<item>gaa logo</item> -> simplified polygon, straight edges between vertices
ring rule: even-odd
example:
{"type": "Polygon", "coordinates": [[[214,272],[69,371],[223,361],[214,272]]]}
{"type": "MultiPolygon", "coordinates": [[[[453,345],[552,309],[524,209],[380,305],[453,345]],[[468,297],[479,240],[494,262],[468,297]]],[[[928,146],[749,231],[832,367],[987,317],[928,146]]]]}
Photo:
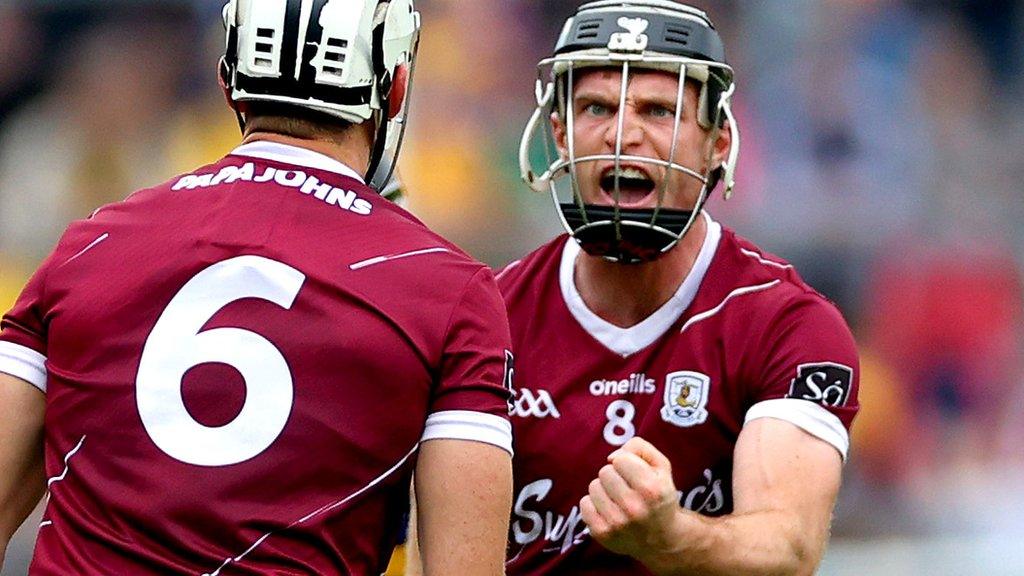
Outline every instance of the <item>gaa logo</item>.
{"type": "Polygon", "coordinates": [[[560,418],[560,414],[555,404],[547,390],[540,390],[535,394],[531,389],[521,388],[514,392],[515,396],[510,412],[510,416],[545,418],[549,416],[555,418],[560,418]]]}
{"type": "Polygon", "coordinates": [[[845,406],[849,396],[853,378],[853,370],[844,365],[828,362],[815,364],[805,364],[798,366],[797,377],[793,380],[787,397],[791,398],[807,400],[831,407],[838,407],[845,406]]]}

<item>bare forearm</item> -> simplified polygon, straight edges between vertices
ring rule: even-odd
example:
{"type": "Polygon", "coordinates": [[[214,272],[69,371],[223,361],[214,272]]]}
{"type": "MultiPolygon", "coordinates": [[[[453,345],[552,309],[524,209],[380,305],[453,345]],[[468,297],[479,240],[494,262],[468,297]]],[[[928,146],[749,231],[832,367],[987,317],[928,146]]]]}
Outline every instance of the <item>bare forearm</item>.
{"type": "Polygon", "coordinates": [[[801,576],[812,575],[822,553],[824,537],[808,534],[802,530],[798,514],[781,511],[765,511],[714,518],[710,518],[682,509],[676,519],[676,532],[690,537],[676,539],[672,545],[642,560],[657,576],[801,576]]]}
{"type": "Polygon", "coordinates": [[[417,531],[422,570],[427,576],[455,574],[470,576],[496,576],[503,573],[505,544],[511,505],[512,480],[510,455],[494,446],[470,441],[446,440],[432,440],[423,443],[416,473],[416,497],[417,531]]]}
{"type": "Polygon", "coordinates": [[[5,546],[13,534],[31,513],[42,497],[45,492],[45,478],[41,464],[38,468],[24,471],[17,476],[20,485],[10,487],[6,498],[0,500],[0,540],[5,546]]]}
{"type": "Polygon", "coordinates": [[[0,542],[5,544],[36,505],[44,492],[46,487],[43,456],[45,397],[29,384],[0,373],[0,466],[0,542]]]}

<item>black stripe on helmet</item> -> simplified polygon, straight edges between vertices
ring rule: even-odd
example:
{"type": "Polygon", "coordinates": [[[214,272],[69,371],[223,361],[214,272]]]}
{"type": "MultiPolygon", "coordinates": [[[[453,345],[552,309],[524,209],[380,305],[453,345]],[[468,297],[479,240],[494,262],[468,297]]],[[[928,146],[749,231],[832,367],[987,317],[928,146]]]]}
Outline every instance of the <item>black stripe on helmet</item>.
{"type": "Polygon", "coordinates": [[[284,84],[294,82],[298,40],[301,16],[301,0],[288,0],[286,7],[285,19],[283,29],[280,65],[281,79],[284,84]]]}
{"type": "Polygon", "coordinates": [[[312,99],[332,104],[352,106],[369,104],[372,96],[372,86],[346,88],[316,83],[316,72],[313,62],[324,36],[324,30],[320,22],[321,15],[329,0],[314,0],[306,33],[303,39],[303,52],[299,80],[295,80],[295,69],[301,13],[301,0],[288,0],[282,43],[281,62],[281,74],[280,78],[264,77],[252,77],[238,71],[235,86],[240,90],[252,96],[278,96],[304,100],[312,99]]]}
{"type": "Polygon", "coordinates": [[[316,82],[317,71],[312,62],[320,48],[320,44],[324,39],[324,29],[320,22],[323,9],[330,0],[314,0],[310,18],[303,43],[303,52],[298,84],[303,92],[312,91],[316,82]]]}

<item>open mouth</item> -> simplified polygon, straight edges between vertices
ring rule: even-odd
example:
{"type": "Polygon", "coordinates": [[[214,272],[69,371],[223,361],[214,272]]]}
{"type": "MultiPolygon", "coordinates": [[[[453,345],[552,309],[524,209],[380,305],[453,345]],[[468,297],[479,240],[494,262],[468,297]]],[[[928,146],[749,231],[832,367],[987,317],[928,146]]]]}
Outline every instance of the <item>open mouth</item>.
{"type": "Polygon", "coordinates": [[[617,198],[619,205],[627,206],[641,204],[654,190],[657,184],[644,170],[634,167],[620,167],[617,172],[613,166],[603,171],[600,180],[600,187],[613,201],[617,198]],[[616,175],[618,175],[618,195],[616,198],[616,175]]]}

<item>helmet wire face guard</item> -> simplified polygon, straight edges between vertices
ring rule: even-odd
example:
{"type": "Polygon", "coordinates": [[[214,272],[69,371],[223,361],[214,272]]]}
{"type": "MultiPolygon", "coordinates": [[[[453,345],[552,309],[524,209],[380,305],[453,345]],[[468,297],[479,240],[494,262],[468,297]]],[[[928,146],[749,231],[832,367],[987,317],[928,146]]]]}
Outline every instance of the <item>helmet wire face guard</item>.
{"type": "Polygon", "coordinates": [[[540,62],[536,87],[537,107],[524,132],[520,147],[520,167],[523,180],[536,192],[550,191],[563,226],[587,253],[616,262],[634,264],[652,261],[672,249],[691,227],[718,181],[724,181],[724,198],[731,196],[740,141],[738,128],[730,108],[734,89],[733,72],[726,62],[722,42],[708,17],[700,10],[669,0],[606,0],[585,4],[566,22],[553,56],[540,62]],[[668,159],[623,155],[624,112],[627,104],[627,90],[633,69],[662,71],[678,78],[671,148],[668,159]],[[599,68],[621,71],[614,153],[576,156],[575,137],[574,82],[580,70],[599,68]],[[700,84],[697,119],[711,143],[716,142],[727,121],[731,139],[729,154],[718,169],[712,167],[714,147],[709,145],[704,173],[675,162],[687,78],[700,84]],[[620,166],[625,163],[656,166],[665,169],[665,177],[656,192],[658,200],[654,208],[627,208],[620,205],[623,181],[635,176],[620,166]],[[586,204],[581,193],[577,167],[584,162],[614,162],[611,206],[586,204]],[[673,171],[701,181],[701,190],[692,211],[663,207],[673,171]],[[565,126],[565,153],[558,153],[548,117],[556,113],[565,126]],[[548,158],[545,169],[536,171],[530,154],[540,144],[548,158]]]}
{"type": "MultiPolygon", "coordinates": [[[[413,6],[413,0],[229,0],[222,11],[227,35],[221,74],[234,102],[254,101],[278,103],[311,110],[355,124],[374,120],[375,138],[365,179],[376,190],[384,189],[391,178],[404,134],[415,60],[419,42],[420,18],[413,6]],[[397,70],[403,66],[407,68],[407,85],[404,90],[394,90],[397,70]],[[404,93],[401,107],[393,100],[404,93]]],[[[240,123],[244,128],[244,118],[239,114],[240,123]]]]}

